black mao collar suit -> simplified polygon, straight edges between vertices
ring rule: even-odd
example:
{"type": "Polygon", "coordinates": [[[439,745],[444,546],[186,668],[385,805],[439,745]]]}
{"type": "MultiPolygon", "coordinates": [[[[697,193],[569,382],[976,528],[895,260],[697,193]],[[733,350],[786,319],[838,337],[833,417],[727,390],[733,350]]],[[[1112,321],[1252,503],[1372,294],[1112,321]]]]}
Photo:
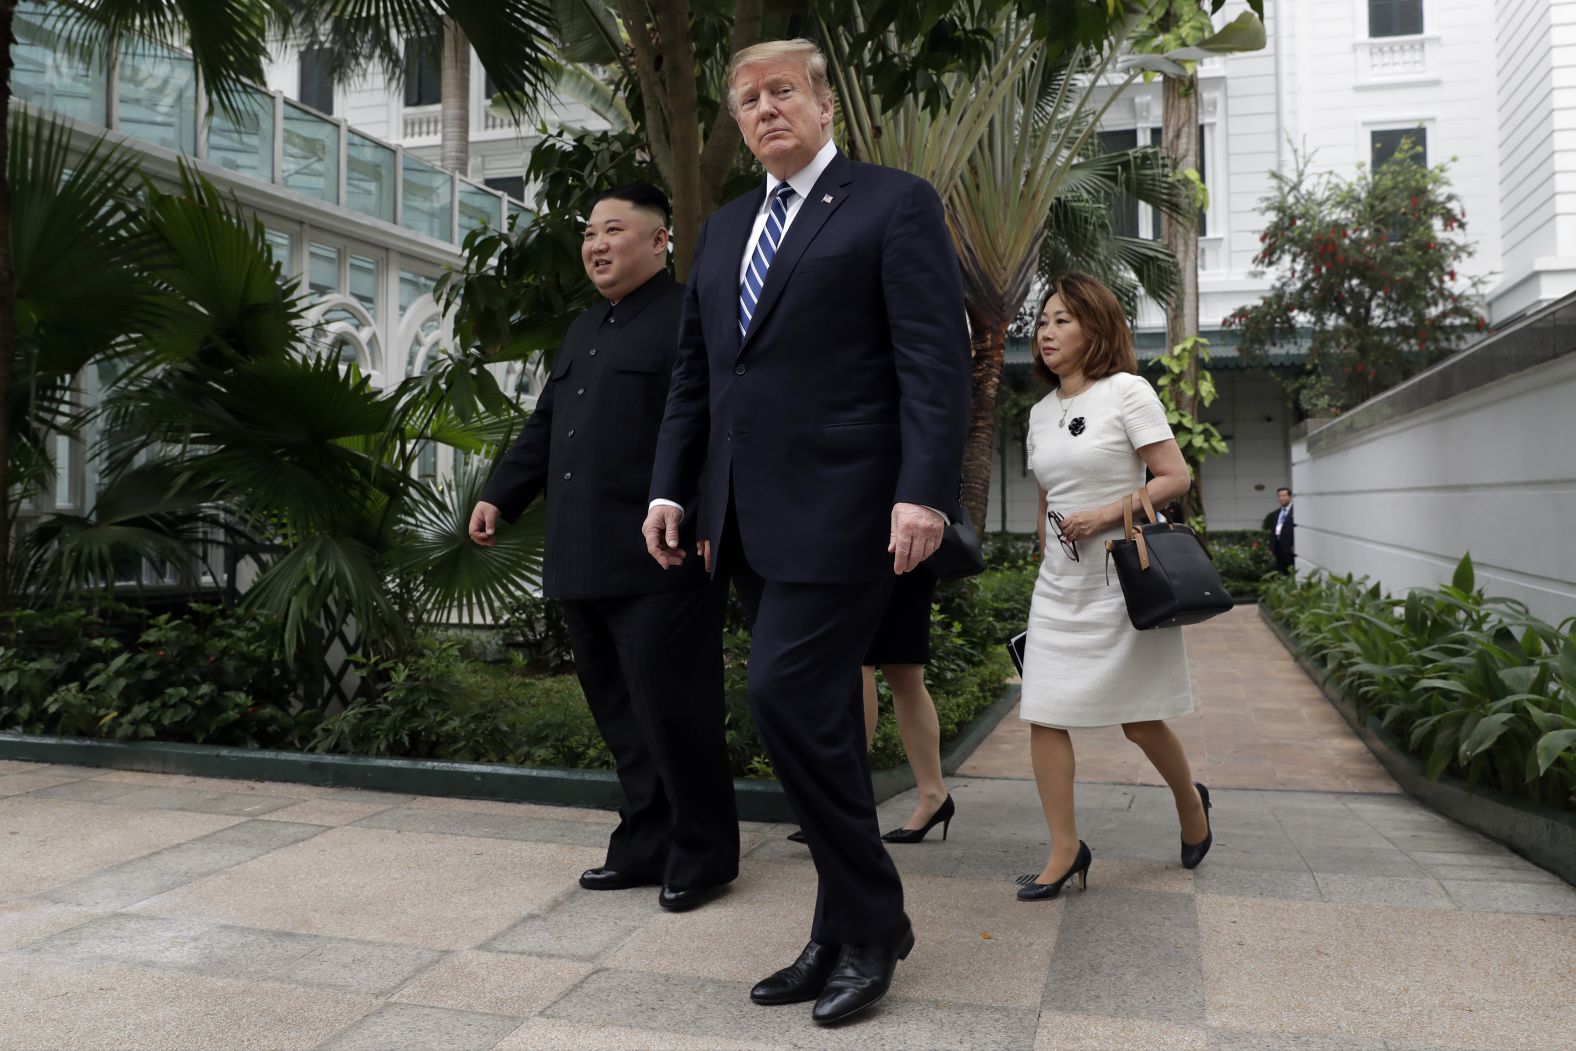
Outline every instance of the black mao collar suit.
{"type": "Polygon", "coordinates": [[[607,851],[606,867],[632,878],[688,890],[725,883],[737,874],[739,847],[732,780],[725,744],[721,641],[722,591],[708,580],[699,558],[666,573],[648,556],[642,534],[654,447],[674,358],[682,289],[664,270],[616,304],[604,302],[581,314],[569,327],[534,411],[482,494],[511,523],[540,495],[546,494],[543,593],[559,602],[571,638],[577,675],[617,769],[625,800],[607,851]]]}

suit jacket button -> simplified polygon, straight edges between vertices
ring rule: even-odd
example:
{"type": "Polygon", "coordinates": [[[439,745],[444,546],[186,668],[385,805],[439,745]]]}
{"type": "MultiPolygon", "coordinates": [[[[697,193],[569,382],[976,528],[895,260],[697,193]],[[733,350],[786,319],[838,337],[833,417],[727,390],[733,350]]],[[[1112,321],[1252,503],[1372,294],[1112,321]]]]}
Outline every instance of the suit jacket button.
{"type": "Polygon", "coordinates": [[[741,363],[736,365],[734,369],[735,374],[741,376],[745,374],[747,370],[745,365],[741,363]]]}
{"type": "Polygon", "coordinates": [[[571,479],[572,472],[566,471],[563,475],[563,479],[567,481],[571,479]]]}
{"type": "Polygon", "coordinates": [[[572,438],[576,434],[575,429],[572,428],[567,431],[567,437],[572,438]]]}
{"type": "Polygon", "coordinates": [[[589,356],[596,356],[597,352],[597,348],[592,348],[589,352],[589,356]]]}
{"type": "Polygon", "coordinates": [[[583,396],[585,392],[585,387],[580,387],[582,388],[578,388],[576,392],[577,396],[583,396]]]}

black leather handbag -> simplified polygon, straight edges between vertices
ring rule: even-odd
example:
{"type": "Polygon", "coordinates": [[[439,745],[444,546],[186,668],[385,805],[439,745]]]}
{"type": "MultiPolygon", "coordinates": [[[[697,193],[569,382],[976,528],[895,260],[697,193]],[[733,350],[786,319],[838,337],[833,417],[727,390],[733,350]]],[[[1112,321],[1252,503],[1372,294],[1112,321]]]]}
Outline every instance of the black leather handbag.
{"type": "Polygon", "coordinates": [[[946,528],[936,551],[922,563],[938,580],[948,581],[962,579],[980,574],[986,569],[980,538],[967,511],[960,505],[954,511],[951,522],[946,528]]]}
{"type": "Polygon", "coordinates": [[[1214,565],[1194,532],[1188,526],[1158,521],[1146,489],[1140,488],[1137,493],[1150,522],[1135,524],[1132,494],[1124,497],[1124,538],[1106,542],[1107,573],[1114,562],[1132,626],[1141,630],[1198,623],[1231,609],[1233,602],[1214,565]]]}

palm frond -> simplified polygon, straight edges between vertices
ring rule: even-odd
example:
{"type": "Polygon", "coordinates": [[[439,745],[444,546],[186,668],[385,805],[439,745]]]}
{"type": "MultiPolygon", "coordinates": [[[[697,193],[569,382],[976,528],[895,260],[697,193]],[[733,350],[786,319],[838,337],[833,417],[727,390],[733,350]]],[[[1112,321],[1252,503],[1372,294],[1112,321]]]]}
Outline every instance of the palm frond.
{"type": "Polygon", "coordinates": [[[241,600],[243,607],[260,610],[280,619],[284,626],[284,643],[287,659],[294,659],[296,652],[347,625],[353,641],[397,642],[408,636],[408,629],[385,585],[385,571],[374,548],[359,540],[327,532],[303,536],[297,544],[268,564],[241,600]]]}
{"type": "Polygon", "coordinates": [[[469,620],[502,619],[520,596],[539,587],[545,519],[540,500],[513,525],[501,524],[496,534],[496,546],[486,549],[474,543],[467,534],[470,514],[485,487],[492,465],[484,460],[459,466],[451,483],[441,487],[419,486],[415,491],[409,518],[401,525],[401,539],[393,558],[393,568],[411,581],[415,601],[424,619],[438,620],[457,615],[469,620]]]}
{"type": "Polygon", "coordinates": [[[184,485],[180,472],[168,463],[155,463],[132,468],[109,481],[87,514],[54,513],[43,518],[25,537],[18,553],[22,591],[36,596],[61,595],[72,591],[114,587],[118,579],[138,579],[143,561],[164,570],[173,570],[183,584],[194,586],[202,566],[194,553],[217,536],[235,536],[236,531],[211,504],[212,495],[184,485]]]}
{"type": "Polygon", "coordinates": [[[147,49],[164,43],[190,49],[205,88],[227,114],[238,117],[247,111],[250,90],[244,82],[264,83],[270,36],[281,33],[290,18],[285,0],[54,0],[66,40],[79,55],[98,62],[125,47],[147,49]]]}

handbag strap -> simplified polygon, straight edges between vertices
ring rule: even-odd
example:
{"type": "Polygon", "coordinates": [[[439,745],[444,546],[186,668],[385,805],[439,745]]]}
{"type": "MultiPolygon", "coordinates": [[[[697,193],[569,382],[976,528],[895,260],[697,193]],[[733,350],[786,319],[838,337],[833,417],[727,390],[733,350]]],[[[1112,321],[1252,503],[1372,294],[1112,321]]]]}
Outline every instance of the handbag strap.
{"type": "Polygon", "coordinates": [[[1136,492],[1140,499],[1144,510],[1151,524],[1158,523],[1159,519],[1154,508],[1147,490],[1147,486],[1141,486],[1136,492]]]}
{"type": "MultiPolygon", "coordinates": [[[[1141,570],[1147,570],[1150,566],[1146,540],[1141,528],[1135,528],[1132,493],[1123,497],[1123,508],[1125,536],[1137,544],[1141,570]]],[[[1141,489],[1143,505],[1150,516],[1150,523],[1155,522],[1153,509],[1146,491],[1141,489]]]]}

